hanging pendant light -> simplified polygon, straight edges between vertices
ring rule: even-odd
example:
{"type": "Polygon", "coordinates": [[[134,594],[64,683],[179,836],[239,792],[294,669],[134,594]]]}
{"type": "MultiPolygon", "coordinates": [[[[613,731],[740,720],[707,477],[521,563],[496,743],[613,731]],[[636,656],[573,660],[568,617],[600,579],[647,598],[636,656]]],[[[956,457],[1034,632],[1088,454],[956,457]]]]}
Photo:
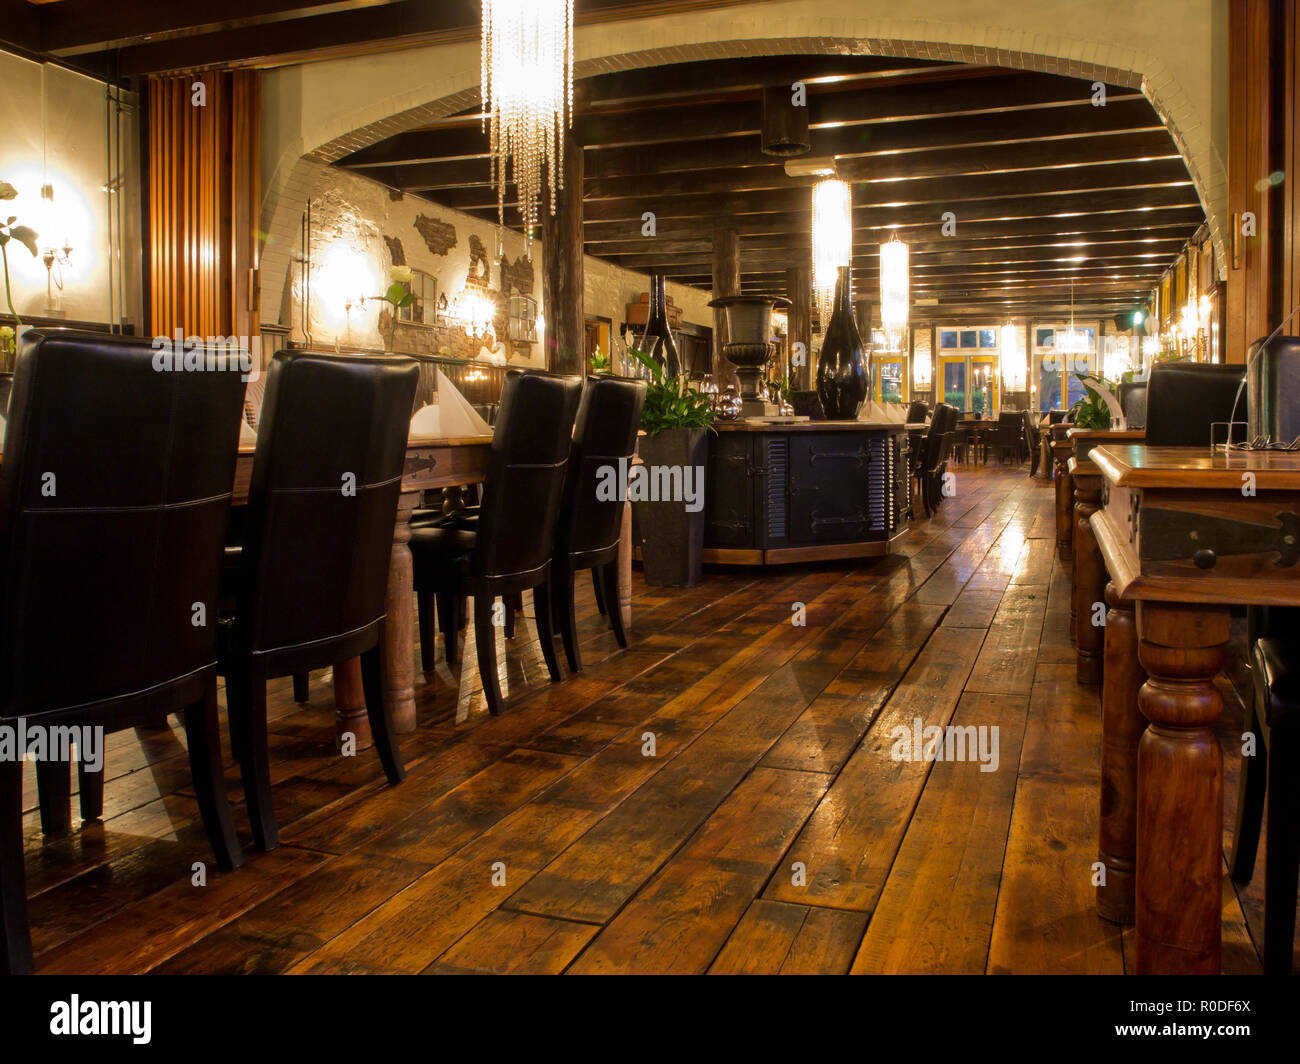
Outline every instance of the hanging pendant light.
{"type": "Polygon", "coordinates": [[[889,241],[880,245],[880,302],[881,324],[892,350],[901,348],[909,320],[910,298],[909,249],[894,232],[889,241]]]}
{"type": "Polygon", "coordinates": [[[830,319],[839,269],[851,265],[852,237],[851,189],[846,182],[835,179],[826,179],[814,184],[812,192],[812,219],[813,301],[816,308],[821,330],[824,336],[830,319]]]}
{"type": "Polygon", "coordinates": [[[498,190],[498,219],[503,225],[507,168],[515,184],[529,259],[545,180],[549,185],[551,215],[555,214],[556,190],[563,188],[564,134],[572,122],[573,68],[573,0],[482,0],[481,85],[485,124],[489,127],[492,182],[498,190]]]}

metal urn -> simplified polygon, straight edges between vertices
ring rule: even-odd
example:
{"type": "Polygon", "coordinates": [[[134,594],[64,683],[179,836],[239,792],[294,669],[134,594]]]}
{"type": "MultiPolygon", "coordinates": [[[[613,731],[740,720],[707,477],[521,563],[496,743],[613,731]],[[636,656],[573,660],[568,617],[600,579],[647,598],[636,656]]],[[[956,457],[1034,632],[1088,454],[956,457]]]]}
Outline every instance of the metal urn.
{"type": "Polygon", "coordinates": [[[782,297],[767,295],[732,295],[711,300],[709,306],[725,310],[729,341],[723,348],[724,354],[735,367],[740,383],[741,417],[771,417],[779,415],[779,408],[765,398],[764,371],[773,350],[771,321],[773,309],[788,309],[790,301],[782,297]]]}

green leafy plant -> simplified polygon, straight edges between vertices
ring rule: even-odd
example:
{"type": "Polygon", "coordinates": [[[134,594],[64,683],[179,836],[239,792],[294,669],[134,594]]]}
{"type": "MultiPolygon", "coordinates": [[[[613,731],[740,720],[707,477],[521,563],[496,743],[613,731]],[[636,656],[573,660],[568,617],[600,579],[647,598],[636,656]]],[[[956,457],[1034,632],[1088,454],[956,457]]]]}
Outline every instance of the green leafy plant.
{"type": "MultiPolygon", "coordinates": [[[[7,256],[7,246],[10,240],[16,240],[28,248],[34,258],[38,255],[37,233],[29,227],[16,225],[17,216],[9,216],[5,222],[0,225],[0,259],[3,263],[3,270],[6,292],[6,301],[10,312],[14,317],[16,325],[21,326],[22,322],[13,304],[7,256]]],[[[0,181],[0,200],[11,200],[17,197],[17,191],[9,182],[0,181]]]]}
{"type": "MultiPolygon", "coordinates": [[[[387,350],[391,352],[394,348],[396,328],[399,310],[408,306],[414,301],[414,294],[410,291],[409,284],[395,279],[381,298],[392,306],[392,321],[389,333],[387,350]]],[[[395,268],[394,275],[398,274],[395,268]]]]}
{"type": "Polygon", "coordinates": [[[1075,427],[1087,429],[1109,429],[1111,425],[1111,414],[1108,406],[1100,393],[1086,383],[1083,378],[1076,374],[1086,391],[1086,395],[1075,402],[1070,409],[1070,419],[1075,427]]]}
{"type": "Polygon", "coordinates": [[[591,364],[593,372],[597,374],[608,373],[610,369],[610,359],[608,355],[601,352],[597,349],[591,357],[591,364]]]}
{"type": "Polygon", "coordinates": [[[629,347],[627,351],[648,368],[653,378],[648,386],[639,426],[651,437],[665,430],[679,428],[704,428],[713,431],[714,416],[709,397],[691,388],[685,377],[668,378],[663,367],[652,358],[636,348],[629,347]]]}

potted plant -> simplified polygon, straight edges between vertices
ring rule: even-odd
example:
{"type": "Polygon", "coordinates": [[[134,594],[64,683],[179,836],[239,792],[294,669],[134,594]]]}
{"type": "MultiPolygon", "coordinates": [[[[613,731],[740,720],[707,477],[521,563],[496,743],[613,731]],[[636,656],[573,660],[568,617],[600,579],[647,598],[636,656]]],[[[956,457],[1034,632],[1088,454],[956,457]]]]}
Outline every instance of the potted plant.
{"type": "MultiPolygon", "coordinates": [[[[1088,382],[1093,379],[1076,375],[1085,388],[1086,394],[1074,403],[1070,410],[1070,420],[1075,428],[1102,430],[1110,429],[1112,425],[1111,405],[1099,390],[1088,382]]],[[[1108,382],[1103,379],[1097,382],[1104,387],[1114,395],[1108,382]]]]}
{"type": "Polygon", "coordinates": [[[628,496],[633,502],[647,583],[653,586],[693,586],[701,580],[704,530],[704,479],[707,457],[707,434],[713,431],[713,414],[709,396],[692,389],[685,377],[669,377],[664,366],[634,347],[628,350],[651,373],[639,426],[646,434],[639,442],[638,452],[645,465],[634,475],[628,496]],[[663,498],[663,487],[670,486],[674,497],[663,498]]]}
{"type": "MultiPolygon", "coordinates": [[[[34,257],[38,255],[37,233],[28,227],[16,225],[17,216],[9,216],[0,226],[0,261],[3,265],[3,271],[6,293],[6,303],[15,323],[0,346],[0,369],[7,373],[13,370],[13,356],[16,351],[16,329],[23,324],[13,304],[7,255],[7,246],[11,239],[16,240],[25,245],[34,257]]],[[[0,181],[0,200],[16,199],[17,191],[9,182],[0,181]]]]}

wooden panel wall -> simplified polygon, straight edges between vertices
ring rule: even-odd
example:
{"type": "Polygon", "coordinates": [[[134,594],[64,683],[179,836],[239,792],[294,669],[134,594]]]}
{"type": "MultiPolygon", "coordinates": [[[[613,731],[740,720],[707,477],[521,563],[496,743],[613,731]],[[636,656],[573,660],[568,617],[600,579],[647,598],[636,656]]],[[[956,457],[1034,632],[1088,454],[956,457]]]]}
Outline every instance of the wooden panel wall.
{"type": "Polygon", "coordinates": [[[1232,0],[1229,6],[1229,156],[1228,165],[1230,221],[1226,327],[1226,362],[1244,362],[1250,344],[1270,333],[1296,305],[1297,244],[1295,239],[1296,211],[1296,141],[1295,4],[1287,0],[1232,0]],[[1256,235],[1246,237],[1240,230],[1246,213],[1254,214],[1256,235]]]}
{"type": "Polygon", "coordinates": [[[183,329],[187,335],[255,336],[258,328],[257,246],[256,225],[259,192],[260,76],[256,71],[219,71],[183,76],[149,78],[147,103],[149,284],[148,289],[149,328],[155,336],[183,329]],[[195,84],[204,85],[205,103],[196,106],[195,84]]]}

